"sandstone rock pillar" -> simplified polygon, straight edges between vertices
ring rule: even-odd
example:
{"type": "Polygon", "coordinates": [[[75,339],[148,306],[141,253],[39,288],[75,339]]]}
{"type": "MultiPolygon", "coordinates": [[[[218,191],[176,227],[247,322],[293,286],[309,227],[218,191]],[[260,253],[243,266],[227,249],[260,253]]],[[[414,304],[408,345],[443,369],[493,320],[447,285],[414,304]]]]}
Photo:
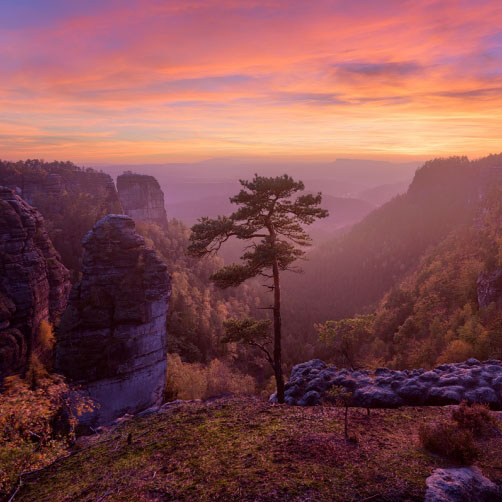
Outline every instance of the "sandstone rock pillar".
{"type": "Polygon", "coordinates": [[[82,281],[75,285],[70,296],[69,304],[61,323],[56,350],[56,369],[65,375],[72,382],[80,385],[100,406],[92,415],[84,418],[84,422],[95,424],[105,424],[126,413],[135,413],[158,403],[161,399],[165,382],[166,360],[166,318],[171,290],[170,279],[165,265],[156,255],[152,249],[146,247],[143,238],[136,233],[134,221],[127,215],[109,215],[99,221],[83,240],[84,247],[82,281]]]}

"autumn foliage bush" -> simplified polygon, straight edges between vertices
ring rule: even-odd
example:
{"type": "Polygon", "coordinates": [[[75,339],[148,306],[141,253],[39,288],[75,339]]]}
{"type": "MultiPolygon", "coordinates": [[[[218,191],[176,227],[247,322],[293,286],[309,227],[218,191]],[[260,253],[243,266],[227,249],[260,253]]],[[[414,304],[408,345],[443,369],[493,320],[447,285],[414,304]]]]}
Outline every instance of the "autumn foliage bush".
{"type": "Polygon", "coordinates": [[[448,421],[439,421],[441,422],[427,423],[422,424],[419,429],[419,439],[422,446],[431,452],[463,465],[470,465],[474,459],[478,456],[478,451],[474,441],[473,435],[470,430],[461,428],[456,424],[448,421]]]}
{"type": "Polygon", "coordinates": [[[42,322],[39,329],[38,338],[30,356],[29,365],[24,379],[17,375],[7,377],[3,384],[5,389],[0,398],[0,499],[11,489],[20,473],[44,467],[65,453],[68,446],[74,439],[74,431],[80,414],[93,410],[91,400],[72,392],[62,376],[48,373],[47,368],[54,342],[53,330],[49,323],[42,322]],[[65,427],[57,427],[63,423],[65,427]]]}
{"type": "Polygon", "coordinates": [[[216,358],[207,366],[197,363],[184,363],[178,354],[169,354],[168,358],[165,400],[180,399],[202,399],[223,393],[246,394],[255,393],[255,383],[252,377],[233,370],[229,364],[216,358]]]}
{"type": "Polygon", "coordinates": [[[79,414],[91,409],[89,401],[73,399],[70,406],[69,397],[69,388],[60,375],[52,375],[38,380],[38,387],[34,390],[28,382],[17,376],[8,377],[5,381],[5,390],[0,401],[0,496],[7,493],[21,472],[37,469],[48,465],[65,452],[69,444],[73,439],[73,433],[79,414]],[[69,432],[58,435],[53,426],[55,419],[64,411],[69,432]]]}
{"type": "Polygon", "coordinates": [[[478,436],[482,435],[490,430],[495,425],[494,421],[489,412],[489,407],[486,405],[478,403],[474,403],[470,405],[464,400],[461,404],[452,411],[452,419],[457,423],[460,428],[470,431],[473,435],[478,436]]]}

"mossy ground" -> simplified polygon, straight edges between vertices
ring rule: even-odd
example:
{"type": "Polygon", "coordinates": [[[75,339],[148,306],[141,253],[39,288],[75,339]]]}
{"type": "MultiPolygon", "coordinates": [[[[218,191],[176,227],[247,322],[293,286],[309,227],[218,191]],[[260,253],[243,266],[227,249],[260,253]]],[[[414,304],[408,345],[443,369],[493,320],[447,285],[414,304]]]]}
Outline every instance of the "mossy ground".
{"type": "MultiPolygon", "coordinates": [[[[363,409],[350,409],[349,434],[357,437],[357,442],[346,443],[343,433],[343,410],[319,407],[307,408],[273,405],[261,399],[235,397],[208,402],[180,405],[167,412],[133,420],[115,429],[89,439],[88,447],[44,471],[26,479],[15,501],[32,502],[208,501],[422,501],[425,491],[425,480],[434,468],[450,466],[447,462],[422,450],[418,444],[417,433],[420,422],[450,415],[449,408],[406,408],[395,410],[372,410],[370,418],[363,409]]],[[[502,438],[498,436],[481,442],[481,455],[478,462],[485,474],[495,482],[502,483],[502,438]]]]}

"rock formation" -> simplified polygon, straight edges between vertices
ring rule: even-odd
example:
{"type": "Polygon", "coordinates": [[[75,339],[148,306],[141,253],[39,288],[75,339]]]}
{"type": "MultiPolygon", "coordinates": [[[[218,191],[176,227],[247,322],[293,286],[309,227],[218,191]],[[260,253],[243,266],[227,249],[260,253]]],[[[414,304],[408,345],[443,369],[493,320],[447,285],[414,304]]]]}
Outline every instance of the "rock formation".
{"type": "MultiPolygon", "coordinates": [[[[304,406],[319,405],[325,391],[335,384],[353,393],[352,405],[357,407],[380,408],[390,408],[402,406],[439,405],[457,404],[464,400],[489,404],[494,409],[502,409],[502,361],[490,360],[482,362],[472,358],[463,363],[445,364],[429,371],[423,369],[396,371],[380,367],[373,372],[366,370],[352,371],[345,369],[338,370],[332,366],[327,366],[323,361],[316,359],[293,367],[289,381],[285,385],[285,400],[287,404],[304,406]]],[[[276,401],[275,393],[270,400],[276,401]]]]}
{"type": "Polygon", "coordinates": [[[82,279],[72,290],[68,307],[61,322],[56,349],[56,369],[68,377],[70,381],[79,384],[101,406],[90,415],[84,418],[84,422],[95,424],[105,424],[126,413],[136,413],[160,402],[164,387],[166,366],[166,318],[170,293],[170,280],[164,263],[158,258],[153,250],[145,246],[143,238],[136,233],[134,221],[127,215],[109,215],[99,221],[83,240],[84,249],[82,279]]]}
{"type": "Polygon", "coordinates": [[[44,228],[44,221],[40,213],[8,188],[0,187],[0,379],[10,374],[24,370],[31,350],[36,342],[38,330],[41,322],[46,321],[53,323],[63,314],[70,289],[69,274],[63,265],[44,228]]]}
{"type": "Polygon", "coordinates": [[[138,222],[152,222],[164,227],[167,226],[167,217],[164,202],[164,195],[156,179],[152,176],[129,173],[125,173],[117,177],[117,188],[124,212],[138,222]]]}
{"type": "Polygon", "coordinates": [[[502,269],[497,269],[489,273],[487,272],[482,272],[479,276],[477,282],[477,291],[479,307],[486,307],[495,302],[499,308],[502,303],[502,269]]]}
{"type": "Polygon", "coordinates": [[[424,502],[494,502],[502,500],[502,487],[499,487],[483,475],[477,467],[465,467],[461,468],[437,469],[426,480],[427,489],[424,502]]]}
{"type": "MultiPolygon", "coordinates": [[[[95,196],[106,205],[106,213],[121,213],[122,209],[115,185],[110,175],[90,169],[81,169],[70,163],[46,163],[39,161],[26,161],[19,169],[10,170],[5,167],[4,173],[0,171],[2,178],[0,183],[13,189],[28,203],[34,205],[40,197],[50,197],[56,200],[65,193],[74,194],[84,193],[95,196]]],[[[0,169],[3,164],[0,160],[0,169]]]]}
{"type": "Polygon", "coordinates": [[[80,193],[85,193],[100,197],[105,201],[108,212],[122,212],[120,201],[113,180],[110,175],[94,171],[80,171],[71,171],[60,174],[56,173],[50,173],[44,178],[27,175],[24,178],[21,193],[24,199],[31,203],[36,202],[36,197],[42,195],[52,196],[56,199],[65,192],[77,194],[80,193]]]}

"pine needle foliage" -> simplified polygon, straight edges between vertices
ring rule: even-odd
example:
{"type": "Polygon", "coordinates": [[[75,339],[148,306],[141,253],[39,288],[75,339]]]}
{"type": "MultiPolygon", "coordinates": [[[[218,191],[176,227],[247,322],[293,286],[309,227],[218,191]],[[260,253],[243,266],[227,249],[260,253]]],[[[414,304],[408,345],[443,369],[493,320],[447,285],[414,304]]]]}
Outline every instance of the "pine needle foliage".
{"type": "MultiPolygon", "coordinates": [[[[284,402],[284,384],[282,370],[281,339],[281,311],[280,272],[288,270],[299,271],[294,263],[305,255],[303,248],[311,244],[311,239],[303,227],[314,223],[315,219],[328,217],[328,212],[320,207],[322,199],[321,194],[301,194],[305,189],[303,182],[294,180],[286,174],[278,177],[263,177],[256,174],[251,181],[240,180],[242,188],[238,194],[229,200],[239,208],[229,216],[220,216],[214,219],[203,217],[193,226],[188,251],[191,255],[200,257],[216,253],[231,237],[250,242],[241,258],[242,263],[227,265],[211,276],[211,280],[220,288],[235,287],[254,277],[261,276],[273,283],[265,286],[274,294],[273,306],[269,307],[273,314],[273,356],[270,361],[274,370],[277,387],[277,395],[279,402],[284,402]]],[[[239,325],[230,323],[229,328],[235,329],[239,325]]]]}

